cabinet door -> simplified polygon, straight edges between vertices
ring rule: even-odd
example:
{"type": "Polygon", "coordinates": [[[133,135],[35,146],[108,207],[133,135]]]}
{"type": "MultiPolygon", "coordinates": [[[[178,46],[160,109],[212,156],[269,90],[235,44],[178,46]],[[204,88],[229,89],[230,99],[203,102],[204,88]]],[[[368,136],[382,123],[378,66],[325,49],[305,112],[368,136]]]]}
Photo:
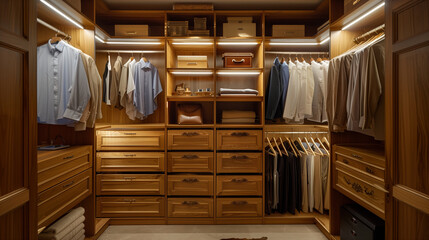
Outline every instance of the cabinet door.
{"type": "Polygon", "coordinates": [[[414,0],[398,0],[394,1],[386,1],[386,123],[386,136],[387,178],[390,194],[387,200],[386,218],[387,226],[387,239],[427,239],[429,223],[429,93],[429,0],[418,1],[414,0]]]}
{"type": "Polygon", "coordinates": [[[1,74],[0,81],[0,131],[1,135],[0,146],[1,157],[0,164],[0,239],[37,239],[37,232],[36,198],[37,192],[37,160],[36,156],[37,126],[37,110],[36,55],[36,0],[0,0],[0,70],[1,74]]]}

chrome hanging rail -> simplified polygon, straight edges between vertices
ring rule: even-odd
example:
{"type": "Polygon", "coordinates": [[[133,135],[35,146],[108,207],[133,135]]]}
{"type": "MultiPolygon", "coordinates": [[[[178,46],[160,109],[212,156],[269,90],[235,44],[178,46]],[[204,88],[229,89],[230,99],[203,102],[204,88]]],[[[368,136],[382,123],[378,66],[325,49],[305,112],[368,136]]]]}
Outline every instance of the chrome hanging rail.
{"type": "Polygon", "coordinates": [[[318,55],[316,54],[323,55],[329,55],[329,52],[293,52],[277,51],[265,51],[266,54],[275,54],[292,55],[297,55],[295,54],[302,55],[318,55]]]}
{"type": "Polygon", "coordinates": [[[37,17],[37,22],[42,25],[54,31],[58,34],[62,35],[67,38],[70,39],[71,39],[71,36],[62,31],[58,29],[46,22],[38,18],[37,17]]]}
{"type": "Polygon", "coordinates": [[[357,43],[358,43],[363,39],[373,34],[381,32],[384,32],[385,26],[385,24],[383,24],[363,34],[358,37],[354,38],[354,42],[357,43]]]}

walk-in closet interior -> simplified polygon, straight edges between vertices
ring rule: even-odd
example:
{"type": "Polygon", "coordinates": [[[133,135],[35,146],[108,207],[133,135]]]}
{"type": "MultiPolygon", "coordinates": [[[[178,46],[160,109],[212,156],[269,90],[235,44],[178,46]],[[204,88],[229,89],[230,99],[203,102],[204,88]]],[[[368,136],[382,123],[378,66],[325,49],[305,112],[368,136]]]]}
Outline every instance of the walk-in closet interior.
{"type": "Polygon", "coordinates": [[[98,239],[112,225],[315,225],[327,240],[394,239],[429,239],[429,0],[344,0],[226,1],[48,0],[0,0],[0,125],[2,157],[0,161],[0,240],[29,239],[98,239]]]}

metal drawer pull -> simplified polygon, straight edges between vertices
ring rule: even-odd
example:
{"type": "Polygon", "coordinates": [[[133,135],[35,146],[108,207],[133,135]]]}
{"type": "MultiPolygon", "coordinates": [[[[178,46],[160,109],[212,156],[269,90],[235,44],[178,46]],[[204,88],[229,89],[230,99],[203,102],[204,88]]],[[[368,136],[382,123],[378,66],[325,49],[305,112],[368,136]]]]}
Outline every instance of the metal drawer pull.
{"type": "Polygon", "coordinates": [[[124,177],[124,180],[131,180],[129,181],[136,179],[136,177],[124,177]]]}
{"type": "Polygon", "coordinates": [[[247,132],[235,132],[231,133],[231,136],[235,136],[240,137],[248,136],[251,135],[247,132]]]}
{"type": "Polygon", "coordinates": [[[249,157],[245,155],[242,155],[240,156],[235,155],[230,158],[236,160],[249,159],[249,157]]]}
{"type": "Polygon", "coordinates": [[[125,135],[136,135],[136,133],[122,133],[125,135]]]}
{"type": "Polygon", "coordinates": [[[345,164],[349,164],[349,161],[347,159],[343,159],[343,161],[345,164]]]}
{"type": "Polygon", "coordinates": [[[187,159],[196,159],[199,157],[196,155],[183,155],[182,158],[187,159]]]}
{"type": "Polygon", "coordinates": [[[359,159],[362,159],[362,157],[356,154],[351,154],[351,156],[359,159]]]}
{"type": "Polygon", "coordinates": [[[373,196],[374,194],[374,190],[369,191],[369,189],[365,187],[365,191],[364,189],[366,195],[367,194],[369,196],[373,196]]]}
{"type": "Polygon", "coordinates": [[[195,136],[199,136],[200,134],[196,132],[184,132],[183,131],[182,136],[192,137],[195,136]]]}
{"type": "Polygon", "coordinates": [[[351,229],[351,233],[353,236],[357,236],[357,235],[356,231],[352,230],[351,229]]]}
{"type": "Polygon", "coordinates": [[[197,65],[197,62],[188,62],[187,65],[197,65]]]}
{"type": "Polygon", "coordinates": [[[200,181],[196,178],[186,178],[181,181],[187,183],[193,183],[198,182],[200,181]]]}
{"type": "Polygon", "coordinates": [[[356,218],[352,217],[351,219],[352,223],[357,224],[358,223],[356,218]]]}
{"type": "Polygon", "coordinates": [[[125,202],[130,202],[128,203],[136,202],[136,199],[124,199],[125,202]]]}
{"type": "Polygon", "coordinates": [[[345,177],[343,177],[346,183],[349,185],[351,184],[351,181],[345,177]]]}
{"type": "Polygon", "coordinates": [[[137,155],[135,154],[124,154],[125,157],[134,157],[137,155]]]}
{"type": "Polygon", "coordinates": [[[232,62],[235,63],[244,63],[245,61],[245,59],[242,59],[238,61],[236,59],[232,59],[232,62]]]}
{"type": "Polygon", "coordinates": [[[198,202],[196,201],[185,201],[181,203],[183,204],[181,205],[186,205],[191,206],[198,205],[198,202]]]}
{"type": "Polygon", "coordinates": [[[246,201],[233,201],[232,204],[235,205],[245,205],[249,203],[246,201]]]}
{"type": "Polygon", "coordinates": [[[248,180],[246,178],[238,179],[235,178],[231,180],[232,182],[237,183],[241,183],[248,182],[248,180]]]}
{"type": "Polygon", "coordinates": [[[70,159],[74,157],[74,155],[70,155],[70,156],[65,157],[62,159],[70,159]]]}
{"type": "Polygon", "coordinates": [[[374,174],[374,171],[368,167],[366,167],[366,172],[372,174],[374,174]]]}
{"type": "Polygon", "coordinates": [[[74,184],[76,182],[73,181],[67,184],[63,185],[63,188],[66,188],[74,184]]]}
{"type": "Polygon", "coordinates": [[[361,185],[357,183],[353,183],[352,186],[352,187],[355,191],[359,193],[362,192],[363,192],[361,185]]]}

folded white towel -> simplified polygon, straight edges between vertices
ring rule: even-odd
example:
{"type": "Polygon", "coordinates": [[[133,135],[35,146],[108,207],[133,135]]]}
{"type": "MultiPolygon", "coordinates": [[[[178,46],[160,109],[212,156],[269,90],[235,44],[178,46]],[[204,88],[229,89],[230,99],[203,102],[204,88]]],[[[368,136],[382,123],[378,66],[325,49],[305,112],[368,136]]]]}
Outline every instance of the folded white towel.
{"type": "Polygon", "coordinates": [[[74,230],[75,234],[73,236],[79,231],[84,228],[84,224],[83,223],[85,219],[86,218],[82,216],[76,220],[77,221],[73,222],[68,226],[60,232],[56,233],[57,234],[51,233],[46,233],[42,232],[38,237],[39,240],[59,240],[63,238],[71,232],[73,232],[74,230]]]}
{"type": "Polygon", "coordinates": [[[83,224],[78,226],[80,227],[73,230],[66,235],[62,238],[59,240],[76,240],[80,238],[82,234],[83,233],[85,232],[84,227],[84,225],[83,224]]]}
{"type": "Polygon", "coordinates": [[[69,240],[78,240],[85,239],[85,229],[83,229],[71,239],[69,240]]]}
{"type": "Polygon", "coordinates": [[[70,212],[54,223],[43,231],[45,233],[54,233],[54,234],[62,231],[63,230],[73,222],[80,217],[84,215],[85,211],[86,210],[82,207],[80,207],[70,211],[70,212]]]}

